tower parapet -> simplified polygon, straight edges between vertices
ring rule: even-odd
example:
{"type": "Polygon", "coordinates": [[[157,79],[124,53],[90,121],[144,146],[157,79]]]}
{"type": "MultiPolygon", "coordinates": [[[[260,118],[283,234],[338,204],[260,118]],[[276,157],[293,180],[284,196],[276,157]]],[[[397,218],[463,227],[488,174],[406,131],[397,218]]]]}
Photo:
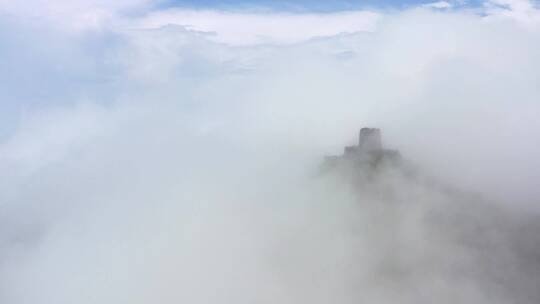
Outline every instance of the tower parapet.
{"type": "Polygon", "coordinates": [[[369,166],[371,167],[376,166],[383,162],[388,162],[395,163],[401,159],[399,151],[386,149],[382,148],[381,131],[377,128],[362,128],[359,133],[358,141],[358,145],[350,146],[345,146],[343,155],[325,157],[323,168],[331,168],[345,164],[347,166],[353,166],[358,165],[362,167],[369,166]]]}
{"type": "Polygon", "coordinates": [[[380,129],[376,128],[362,128],[359,133],[359,143],[358,145],[361,150],[369,151],[382,150],[381,138],[381,134],[380,129]]]}

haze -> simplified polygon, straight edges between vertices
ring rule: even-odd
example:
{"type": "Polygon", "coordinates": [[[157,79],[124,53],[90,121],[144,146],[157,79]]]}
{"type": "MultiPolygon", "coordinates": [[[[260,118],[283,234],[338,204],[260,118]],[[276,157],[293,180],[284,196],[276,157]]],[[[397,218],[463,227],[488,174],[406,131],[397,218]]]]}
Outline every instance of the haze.
{"type": "Polygon", "coordinates": [[[0,303],[206,303],[538,303],[540,278],[540,189],[540,119],[540,10],[537,2],[521,0],[492,0],[472,7],[456,1],[411,5],[397,9],[375,8],[333,12],[277,11],[256,6],[239,9],[171,7],[148,1],[25,1],[22,5],[0,0],[0,303]],[[339,174],[319,175],[319,166],[324,156],[341,153],[343,146],[354,144],[360,126],[381,127],[384,146],[400,150],[408,165],[420,173],[413,179],[391,170],[383,171],[373,183],[359,188],[339,174]]]}

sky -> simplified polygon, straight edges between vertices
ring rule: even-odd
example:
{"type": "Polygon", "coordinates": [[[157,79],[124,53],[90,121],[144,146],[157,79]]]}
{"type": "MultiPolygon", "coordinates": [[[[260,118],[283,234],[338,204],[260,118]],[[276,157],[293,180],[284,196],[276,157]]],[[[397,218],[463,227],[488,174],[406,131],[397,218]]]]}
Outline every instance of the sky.
{"type": "MultiPolygon", "coordinates": [[[[245,1],[239,1],[235,0],[223,1],[206,0],[202,1],[192,1],[175,0],[171,1],[167,1],[162,4],[165,7],[172,7],[176,6],[200,8],[213,8],[232,9],[256,7],[282,11],[300,11],[323,12],[329,12],[356,9],[377,8],[396,9],[432,3],[434,1],[404,0],[398,0],[376,1],[371,0],[361,1],[323,1],[319,0],[307,1],[269,1],[265,0],[245,1]]],[[[479,4],[474,1],[469,1],[468,5],[472,5],[479,4]]]]}
{"type": "Polygon", "coordinates": [[[252,1],[208,2],[48,0],[0,1],[0,303],[236,303],[385,303],[538,303],[539,202],[540,106],[540,9],[537,1],[509,0],[416,2],[252,1]],[[317,171],[324,155],[336,155],[356,140],[359,127],[381,127],[385,147],[397,149],[420,177],[412,180],[399,172],[385,171],[370,187],[357,189],[336,176],[320,178],[317,171]]]}

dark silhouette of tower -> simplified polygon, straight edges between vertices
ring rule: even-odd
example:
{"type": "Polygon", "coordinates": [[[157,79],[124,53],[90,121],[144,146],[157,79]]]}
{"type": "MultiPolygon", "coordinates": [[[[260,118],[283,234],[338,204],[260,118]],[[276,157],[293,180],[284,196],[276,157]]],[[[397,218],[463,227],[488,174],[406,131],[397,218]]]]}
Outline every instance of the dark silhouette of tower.
{"type": "Polygon", "coordinates": [[[322,167],[327,169],[339,166],[344,167],[354,167],[358,168],[375,167],[383,163],[397,165],[401,158],[399,151],[395,150],[383,149],[381,141],[381,131],[377,128],[362,128],[359,133],[358,141],[358,145],[350,146],[345,146],[343,155],[333,156],[326,156],[322,167]]]}
{"type": "Polygon", "coordinates": [[[382,149],[381,138],[381,134],[380,129],[376,128],[361,128],[359,135],[359,148],[364,151],[374,151],[382,149]]]}

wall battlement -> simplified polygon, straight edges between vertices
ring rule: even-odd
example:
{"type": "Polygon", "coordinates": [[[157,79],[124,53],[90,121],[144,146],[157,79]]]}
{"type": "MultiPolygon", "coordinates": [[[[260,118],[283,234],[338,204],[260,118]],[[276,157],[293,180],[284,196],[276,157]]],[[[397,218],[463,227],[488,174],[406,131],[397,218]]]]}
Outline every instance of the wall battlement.
{"type": "Polygon", "coordinates": [[[358,145],[360,149],[365,150],[380,150],[382,149],[381,138],[381,134],[380,129],[376,128],[362,128],[360,131],[358,145]]]}
{"type": "Polygon", "coordinates": [[[366,166],[376,166],[381,163],[390,161],[394,163],[400,159],[400,155],[399,151],[386,149],[382,148],[381,131],[377,128],[362,128],[359,133],[358,140],[358,145],[352,146],[345,146],[343,155],[331,156],[326,156],[323,165],[324,168],[332,168],[344,164],[348,166],[355,165],[366,166]]]}

